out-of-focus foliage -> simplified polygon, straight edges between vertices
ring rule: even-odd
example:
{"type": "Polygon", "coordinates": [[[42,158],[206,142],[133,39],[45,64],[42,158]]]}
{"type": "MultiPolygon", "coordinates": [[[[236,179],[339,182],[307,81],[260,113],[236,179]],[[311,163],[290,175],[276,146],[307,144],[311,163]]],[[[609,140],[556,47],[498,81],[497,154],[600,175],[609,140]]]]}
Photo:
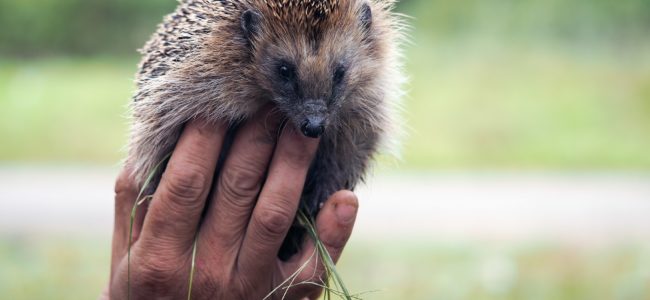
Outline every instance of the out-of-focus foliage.
{"type": "Polygon", "coordinates": [[[409,135],[404,144],[402,166],[422,169],[459,168],[541,168],[564,169],[607,169],[611,168],[646,169],[650,166],[650,157],[646,153],[650,145],[650,64],[650,1],[640,0],[504,0],[412,1],[404,2],[400,9],[412,17],[411,45],[407,49],[407,72],[411,79],[405,103],[405,115],[409,135]]]}
{"type": "MultiPolygon", "coordinates": [[[[405,99],[406,138],[403,143],[401,167],[426,170],[446,168],[607,169],[646,169],[650,168],[650,76],[650,0],[404,0],[397,9],[409,16],[411,45],[406,46],[406,72],[411,79],[405,99]]],[[[142,46],[164,14],[172,11],[176,0],[0,0],[0,140],[11,141],[0,148],[0,161],[55,161],[116,162],[124,155],[118,151],[126,142],[126,106],[133,88],[131,83],[137,59],[135,49],[142,46]]]]}
{"type": "MultiPolygon", "coordinates": [[[[425,30],[430,37],[458,37],[476,35],[502,34],[517,39],[533,42],[543,37],[569,43],[610,41],[633,43],[637,37],[650,34],[650,1],[644,0],[545,0],[459,0],[455,1],[437,0],[420,1],[406,0],[400,2],[399,9],[415,15],[418,30],[425,30]]],[[[107,53],[116,54],[131,54],[153,30],[163,15],[170,12],[177,3],[173,0],[0,0],[0,55],[85,54],[107,53]]]]}
{"type": "MultiPolygon", "coordinates": [[[[339,270],[352,293],[362,293],[361,299],[409,299],[413,300],[436,299],[474,299],[497,300],[540,299],[567,300],[583,299],[596,300],[627,299],[648,299],[650,295],[649,277],[650,245],[622,246],[613,249],[587,248],[576,249],[544,243],[498,245],[423,241],[417,242],[389,241],[385,240],[369,242],[361,240],[350,243],[339,264],[339,270]]],[[[95,299],[108,282],[110,262],[109,239],[85,238],[0,238],[0,295],[0,299],[95,299]]]]}
{"type": "Polygon", "coordinates": [[[408,0],[402,2],[402,8],[416,16],[417,29],[425,29],[429,36],[454,38],[479,35],[483,38],[499,35],[522,41],[547,43],[552,40],[570,44],[592,42],[601,44],[613,41],[624,41],[632,43],[640,37],[647,36],[650,31],[650,1],[642,0],[622,0],[618,1],[602,0],[461,0],[454,1],[436,0],[423,1],[408,0]]]}
{"type": "Polygon", "coordinates": [[[7,141],[0,148],[0,161],[46,162],[59,161],[90,163],[95,162],[116,163],[123,156],[121,152],[127,136],[127,104],[133,88],[132,79],[135,69],[136,60],[64,58],[12,61],[0,59],[0,140],[7,141]]]}
{"type": "Polygon", "coordinates": [[[17,55],[21,56],[75,54],[134,54],[136,48],[143,44],[143,39],[151,33],[164,14],[170,13],[177,2],[170,0],[12,0],[0,0],[0,55],[17,55]]]}
{"type": "Polygon", "coordinates": [[[108,275],[110,271],[110,239],[85,238],[62,236],[54,238],[15,236],[1,236],[0,242],[0,299],[26,300],[31,299],[97,299],[102,291],[108,284],[108,275]]]}

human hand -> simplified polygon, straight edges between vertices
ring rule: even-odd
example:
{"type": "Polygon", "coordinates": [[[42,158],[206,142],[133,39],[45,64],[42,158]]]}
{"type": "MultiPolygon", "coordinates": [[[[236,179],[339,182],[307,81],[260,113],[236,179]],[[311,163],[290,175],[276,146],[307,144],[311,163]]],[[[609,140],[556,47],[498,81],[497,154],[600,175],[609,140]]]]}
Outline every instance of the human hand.
{"type": "MultiPolygon", "coordinates": [[[[170,160],[160,183],[149,205],[139,207],[133,227],[130,268],[130,299],[187,299],[194,241],[198,232],[196,266],[192,288],[192,299],[263,299],[303,265],[307,265],[293,282],[319,282],[324,279],[324,268],[314,254],[315,248],[310,238],[306,238],[300,252],[285,262],[278,260],[277,254],[285,236],[295,217],[308,168],[318,146],[318,141],[306,138],[287,125],[278,138],[279,119],[265,110],[239,130],[219,177],[213,180],[218,158],[226,133],[226,125],[213,126],[200,121],[193,121],[187,125],[170,160]]],[[[111,276],[108,293],[110,299],[127,299],[128,290],[128,236],[131,210],[136,200],[138,190],[126,167],[116,181],[115,224],[113,238],[111,276]]],[[[338,260],[353,228],[358,205],[356,197],[351,191],[340,191],[329,198],[319,213],[316,224],[319,235],[334,261],[338,260]]],[[[289,288],[285,299],[316,299],[322,290],[316,285],[302,284],[289,288]]],[[[281,288],[268,299],[282,299],[285,289],[281,288]]]]}

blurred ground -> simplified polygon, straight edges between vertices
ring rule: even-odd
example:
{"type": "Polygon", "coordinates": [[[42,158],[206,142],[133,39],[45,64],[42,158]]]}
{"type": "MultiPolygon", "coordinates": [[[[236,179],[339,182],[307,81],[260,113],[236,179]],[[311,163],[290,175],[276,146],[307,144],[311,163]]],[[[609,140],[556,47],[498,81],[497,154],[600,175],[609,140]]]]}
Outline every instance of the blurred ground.
{"type": "MultiPolygon", "coordinates": [[[[421,174],[415,173],[381,174],[359,190],[361,209],[354,235],[340,265],[344,276],[356,292],[375,291],[365,299],[646,299],[650,296],[650,217],[650,175],[639,173],[566,173],[451,172],[421,174]]],[[[0,227],[0,299],[33,299],[48,298],[83,299],[97,294],[107,280],[112,219],[112,185],[117,169],[102,167],[0,167],[0,209],[3,213],[0,227]],[[74,298],[62,285],[75,289],[74,298]]]]}
{"type": "MultiPolygon", "coordinates": [[[[641,173],[567,173],[450,172],[421,174],[413,173],[380,174],[358,190],[363,206],[355,232],[364,238],[409,238],[415,240],[459,240],[529,242],[548,240],[576,246],[616,244],[627,241],[643,241],[650,236],[650,175],[641,173]]],[[[117,171],[111,168],[99,167],[76,168],[72,167],[23,167],[0,167],[0,208],[4,216],[0,221],[0,234],[9,235],[17,232],[57,234],[111,234],[113,182],[117,171]]]]}

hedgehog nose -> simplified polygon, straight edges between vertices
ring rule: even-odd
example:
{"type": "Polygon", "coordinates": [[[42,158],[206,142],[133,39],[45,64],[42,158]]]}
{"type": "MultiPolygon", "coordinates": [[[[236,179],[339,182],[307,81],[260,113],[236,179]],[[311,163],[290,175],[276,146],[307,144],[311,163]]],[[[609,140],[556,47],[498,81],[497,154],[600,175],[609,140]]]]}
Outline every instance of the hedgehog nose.
{"type": "Polygon", "coordinates": [[[321,117],[312,116],[307,118],[303,121],[301,126],[301,130],[304,135],[311,138],[317,138],[321,136],[324,132],[325,128],[324,123],[324,119],[321,117]]]}

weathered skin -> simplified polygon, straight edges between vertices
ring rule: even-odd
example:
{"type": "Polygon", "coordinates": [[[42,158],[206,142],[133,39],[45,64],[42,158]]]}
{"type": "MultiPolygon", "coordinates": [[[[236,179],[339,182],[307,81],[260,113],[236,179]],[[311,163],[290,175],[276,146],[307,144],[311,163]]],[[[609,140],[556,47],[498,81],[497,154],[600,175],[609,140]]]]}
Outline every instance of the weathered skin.
{"type": "MultiPolygon", "coordinates": [[[[287,126],[296,126],[307,136],[320,137],[320,146],[310,169],[301,202],[314,216],[328,196],[341,189],[353,189],[364,178],[373,157],[387,140],[387,135],[393,127],[392,112],[400,95],[401,76],[398,50],[402,27],[400,19],[389,11],[394,0],[182,0],[176,11],[167,17],[150,40],[141,51],[144,56],[137,78],[137,92],[132,103],[133,119],[129,159],[141,184],[164,157],[173,150],[184,124],[198,116],[214,122],[227,120],[233,128],[250,117],[263,106],[271,103],[287,117],[287,126]]],[[[286,258],[295,251],[295,243],[303,235],[297,227],[290,234],[280,256],[286,258]]],[[[160,176],[159,170],[148,190],[154,190],[160,176]]]]}

